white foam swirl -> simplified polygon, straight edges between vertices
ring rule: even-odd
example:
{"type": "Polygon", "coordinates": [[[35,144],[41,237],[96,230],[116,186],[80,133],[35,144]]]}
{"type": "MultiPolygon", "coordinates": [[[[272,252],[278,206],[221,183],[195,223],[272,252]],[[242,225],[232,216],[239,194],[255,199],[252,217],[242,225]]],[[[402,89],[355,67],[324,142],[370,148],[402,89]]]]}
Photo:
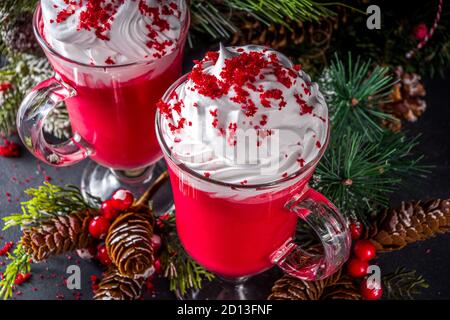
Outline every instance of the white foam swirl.
{"type": "Polygon", "coordinates": [[[231,90],[225,95],[214,99],[200,93],[192,79],[186,81],[177,88],[168,105],[172,107],[170,117],[162,117],[162,128],[163,138],[172,152],[173,157],[195,171],[214,180],[235,184],[258,184],[272,182],[292,174],[316,158],[321,149],[326,144],[328,123],[328,109],[316,83],[311,83],[309,77],[302,71],[295,70],[293,64],[284,56],[273,50],[258,46],[221,48],[217,62],[210,61],[202,62],[203,73],[213,75],[219,78],[227,60],[242,53],[255,51],[263,53],[264,58],[268,60],[275,53],[284,69],[293,71],[292,86],[288,87],[278,81],[274,69],[271,65],[263,69],[253,85],[261,90],[248,90],[250,99],[256,104],[256,112],[250,116],[245,114],[241,104],[234,102],[232,98],[237,95],[235,90],[231,90]],[[233,135],[229,124],[236,124],[241,133],[259,129],[257,147],[252,149],[247,140],[243,149],[239,149],[239,144],[233,144],[233,135]],[[281,90],[286,103],[283,108],[278,107],[279,100],[269,99],[272,107],[264,107],[261,102],[261,93],[273,89],[281,90]],[[257,160],[242,162],[242,158],[238,159],[238,154],[247,148],[251,150],[258,150],[257,160]],[[312,107],[312,112],[302,112],[297,97],[301,96],[307,106],[312,107]],[[278,138],[278,148],[274,152],[270,152],[273,141],[278,138]],[[184,117],[185,125],[180,129],[174,129],[184,117]],[[181,101],[181,111],[172,106],[181,101]],[[272,135],[263,135],[271,129],[272,135]],[[216,118],[216,125],[211,125],[216,118]]]}
{"type": "Polygon", "coordinates": [[[187,7],[184,0],[172,0],[168,1],[152,0],[105,0],[103,5],[112,4],[119,6],[116,12],[109,21],[111,28],[105,33],[110,40],[101,39],[96,36],[93,27],[89,30],[80,27],[80,14],[86,10],[88,0],[77,1],[77,5],[67,5],[65,0],[41,0],[42,15],[44,24],[44,35],[47,42],[53,49],[63,56],[80,63],[104,66],[109,58],[116,64],[126,64],[135,62],[156,60],[161,55],[170,54],[176,48],[181,33],[185,27],[187,16],[187,7]],[[156,34],[152,39],[160,43],[167,40],[172,43],[161,52],[154,47],[150,48],[147,44],[149,39],[147,26],[152,23],[152,18],[148,15],[143,14],[139,7],[141,2],[150,7],[158,9],[160,17],[167,21],[170,29],[161,31],[157,26],[153,28],[156,34]],[[63,21],[57,22],[58,13],[67,8],[75,13],[63,21]],[[167,14],[162,9],[162,5],[176,4],[177,9],[171,14],[167,14]]]}

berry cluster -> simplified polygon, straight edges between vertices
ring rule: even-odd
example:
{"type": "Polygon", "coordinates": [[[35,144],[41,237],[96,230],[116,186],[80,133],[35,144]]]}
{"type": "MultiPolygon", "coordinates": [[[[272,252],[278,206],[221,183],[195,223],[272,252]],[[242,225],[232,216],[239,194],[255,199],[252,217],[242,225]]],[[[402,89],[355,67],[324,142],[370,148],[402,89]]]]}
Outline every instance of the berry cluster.
{"type": "MultiPolygon", "coordinates": [[[[100,210],[100,214],[92,219],[89,224],[89,232],[92,237],[96,239],[103,240],[106,238],[112,221],[113,221],[123,212],[124,212],[131,207],[134,201],[134,196],[129,190],[120,189],[115,192],[111,198],[102,202],[100,210]]],[[[91,258],[95,257],[101,264],[106,265],[112,264],[107,252],[105,244],[102,242],[96,246],[78,250],[78,253],[81,258],[91,258]]]]}
{"type": "MultiPolygon", "coordinates": [[[[91,236],[100,241],[97,244],[87,248],[76,250],[79,257],[83,259],[90,259],[94,258],[101,264],[108,267],[112,262],[111,258],[109,257],[105,243],[103,241],[107,236],[112,223],[119,215],[127,212],[132,206],[134,202],[134,196],[130,191],[123,189],[119,189],[113,194],[111,198],[102,202],[98,216],[96,216],[90,221],[88,229],[91,236]]],[[[157,234],[153,234],[151,241],[153,252],[155,255],[159,250],[162,243],[161,237],[157,234]]],[[[154,266],[154,273],[160,274],[161,270],[161,263],[159,259],[155,259],[154,266]]],[[[151,283],[152,277],[151,275],[146,281],[147,288],[152,287],[151,283]]]]}
{"type": "Polygon", "coordinates": [[[356,241],[353,247],[353,252],[354,256],[348,261],[347,267],[347,271],[350,276],[354,278],[363,278],[360,285],[361,294],[365,300],[377,300],[381,298],[383,291],[380,283],[370,282],[366,276],[369,268],[369,261],[375,258],[376,254],[376,249],[370,240],[358,240],[362,233],[362,226],[360,222],[355,222],[349,225],[352,239],[356,241]]]}

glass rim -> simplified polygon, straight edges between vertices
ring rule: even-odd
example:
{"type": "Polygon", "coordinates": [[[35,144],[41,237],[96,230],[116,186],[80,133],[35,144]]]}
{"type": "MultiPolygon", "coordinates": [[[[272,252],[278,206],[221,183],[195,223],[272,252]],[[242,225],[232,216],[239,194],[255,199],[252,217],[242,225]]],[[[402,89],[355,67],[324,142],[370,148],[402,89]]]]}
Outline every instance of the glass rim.
{"type": "MultiPolygon", "coordinates": [[[[66,57],[62,55],[52,48],[42,36],[39,30],[39,22],[42,15],[41,11],[42,11],[40,2],[39,1],[33,15],[33,32],[39,44],[43,49],[45,51],[47,51],[58,58],[67,62],[73,64],[84,67],[95,69],[119,69],[125,67],[146,65],[150,65],[155,63],[159,60],[174,53],[174,52],[164,56],[162,58],[150,61],[137,61],[124,64],[110,65],[105,66],[93,65],[88,64],[76,61],[66,57]]],[[[186,16],[184,22],[183,29],[180,35],[183,35],[180,38],[186,37],[189,29],[190,23],[190,11],[186,9],[186,16]]],[[[178,41],[176,48],[177,50],[180,45],[180,41],[178,41]]]]}
{"type": "MultiPolygon", "coordinates": [[[[208,178],[187,166],[175,158],[174,158],[170,149],[166,143],[162,133],[162,118],[159,108],[157,108],[155,117],[156,125],[156,133],[158,141],[164,154],[180,169],[184,172],[194,177],[206,182],[225,187],[236,189],[259,189],[275,187],[289,181],[294,180],[303,174],[315,168],[315,167],[324,154],[329,143],[330,135],[330,123],[328,118],[327,120],[327,129],[325,141],[318,153],[312,160],[295,172],[287,176],[273,181],[256,184],[244,184],[246,185],[225,182],[208,177],[208,178]]],[[[188,80],[189,73],[182,76],[171,85],[166,91],[161,100],[168,103],[171,93],[188,80]]]]}

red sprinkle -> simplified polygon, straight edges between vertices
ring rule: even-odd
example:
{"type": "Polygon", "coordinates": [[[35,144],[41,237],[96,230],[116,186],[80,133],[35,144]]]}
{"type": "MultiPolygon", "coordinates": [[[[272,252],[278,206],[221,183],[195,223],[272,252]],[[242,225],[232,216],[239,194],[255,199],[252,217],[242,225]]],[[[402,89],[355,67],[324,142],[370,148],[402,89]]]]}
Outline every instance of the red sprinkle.
{"type": "Polygon", "coordinates": [[[114,65],[115,63],[115,61],[111,58],[113,57],[108,57],[105,61],[106,64],[110,65],[114,65]]]}
{"type": "Polygon", "coordinates": [[[302,96],[298,94],[294,94],[296,101],[300,107],[300,115],[302,115],[312,113],[313,109],[314,108],[310,106],[300,97],[302,96]]]}

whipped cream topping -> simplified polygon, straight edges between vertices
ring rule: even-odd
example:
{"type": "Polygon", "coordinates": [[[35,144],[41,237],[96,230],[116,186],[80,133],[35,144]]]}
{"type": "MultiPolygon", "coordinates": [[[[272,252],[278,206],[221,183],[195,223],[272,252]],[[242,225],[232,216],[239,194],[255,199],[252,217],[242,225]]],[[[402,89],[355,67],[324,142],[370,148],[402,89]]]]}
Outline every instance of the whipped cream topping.
{"type": "Polygon", "coordinates": [[[63,56],[75,61],[86,64],[101,66],[156,60],[174,51],[177,46],[181,34],[184,30],[187,17],[187,8],[185,0],[54,0],[41,0],[43,24],[43,35],[49,46],[63,56]]]}
{"type": "Polygon", "coordinates": [[[316,158],[321,149],[326,144],[328,125],[328,109],[316,83],[311,83],[309,77],[297,66],[293,65],[285,56],[271,49],[259,46],[229,47],[225,49],[222,45],[219,52],[209,52],[202,61],[197,61],[187,80],[179,85],[164,101],[160,101],[158,106],[161,113],[161,127],[162,137],[171,151],[173,158],[195,171],[210,179],[238,185],[252,185],[276,181],[295,173],[316,158]]]}

